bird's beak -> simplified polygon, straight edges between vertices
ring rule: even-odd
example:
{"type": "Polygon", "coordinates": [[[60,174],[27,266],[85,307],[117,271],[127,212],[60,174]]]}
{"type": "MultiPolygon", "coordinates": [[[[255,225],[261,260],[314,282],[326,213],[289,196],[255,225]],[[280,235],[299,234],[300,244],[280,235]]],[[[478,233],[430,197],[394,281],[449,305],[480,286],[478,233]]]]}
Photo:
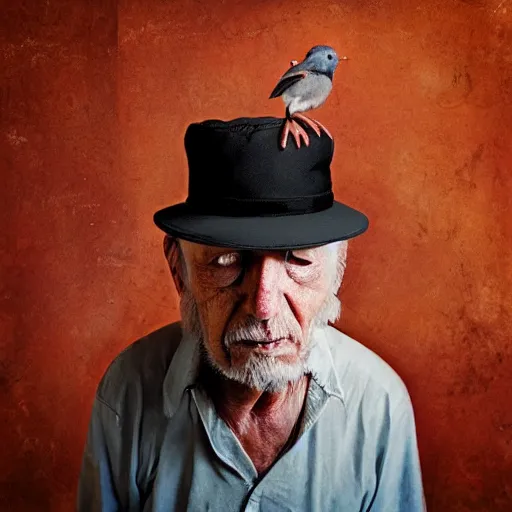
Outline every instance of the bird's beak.
{"type": "Polygon", "coordinates": [[[342,60],[348,60],[350,59],[346,56],[342,56],[341,59],[342,60]]]}

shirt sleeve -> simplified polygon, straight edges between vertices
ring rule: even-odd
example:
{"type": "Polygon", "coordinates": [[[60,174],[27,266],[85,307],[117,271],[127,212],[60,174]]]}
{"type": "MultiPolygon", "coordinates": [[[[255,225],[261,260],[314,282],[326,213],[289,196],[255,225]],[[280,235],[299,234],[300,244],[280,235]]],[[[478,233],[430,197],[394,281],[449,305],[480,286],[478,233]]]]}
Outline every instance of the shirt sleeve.
{"type": "Polygon", "coordinates": [[[390,416],[389,428],[386,445],[383,452],[378,473],[377,489],[369,510],[373,512],[385,511],[394,512],[426,512],[417,442],[413,408],[408,395],[390,416]]]}
{"type": "Polygon", "coordinates": [[[111,460],[112,456],[110,452],[113,447],[108,444],[109,433],[115,429],[118,419],[116,412],[96,396],[92,411],[87,439],[84,452],[78,488],[77,503],[77,512],[111,512],[120,510],[113,477],[111,460]]]}

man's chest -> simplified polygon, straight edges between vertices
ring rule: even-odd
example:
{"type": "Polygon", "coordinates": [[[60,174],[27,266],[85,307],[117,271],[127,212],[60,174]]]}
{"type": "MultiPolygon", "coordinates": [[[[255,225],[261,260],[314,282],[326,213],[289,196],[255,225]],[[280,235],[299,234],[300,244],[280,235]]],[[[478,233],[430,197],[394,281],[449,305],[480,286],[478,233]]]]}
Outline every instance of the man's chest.
{"type": "Polygon", "coordinates": [[[328,404],[320,417],[270,469],[263,478],[259,477],[253,463],[234,434],[221,419],[203,418],[192,402],[188,408],[178,412],[176,422],[169,422],[155,468],[155,477],[143,511],[185,510],[190,511],[218,510],[229,511],[327,511],[331,510],[342,511],[366,510],[364,505],[373,495],[375,485],[374,465],[368,460],[364,444],[341,418],[336,403],[328,404]]]}

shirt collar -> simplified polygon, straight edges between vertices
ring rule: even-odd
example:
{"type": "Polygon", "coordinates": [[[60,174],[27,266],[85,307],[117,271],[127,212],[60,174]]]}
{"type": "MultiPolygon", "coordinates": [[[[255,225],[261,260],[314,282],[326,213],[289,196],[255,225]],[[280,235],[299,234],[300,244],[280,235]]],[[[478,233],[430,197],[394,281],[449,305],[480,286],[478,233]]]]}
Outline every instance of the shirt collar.
{"type": "Polygon", "coordinates": [[[328,337],[328,331],[333,328],[327,327],[316,327],[313,332],[311,342],[312,344],[309,357],[306,366],[308,372],[311,373],[312,377],[329,396],[334,396],[340,399],[343,404],[345,404],[344,396],[335,367],[333,357],[329,346],[328,337]]]}
{"type": "MultiPolygon", "coordinates": [[[[183,331],[182,339],[171,361],[163,383],[164,409],[166,415],[170,418],[175,414],[181,402],[182,396],[186,389],[194,386],[197,380],[200,362],[200,343],[198,339],[187,332],[183,331]]],[[[311,341],[311,350],[306,365],[307,370],[315,381],[328,395],[338,397],[344,405],[344,397],[335,368],[331,351],[328,342],[328,327],[318,327],[313,330],[311,341]]]]}
{"type": "Polygon", "coordinates": [[[187,332],[182,330],[183,334],[180,342],[173,357],[166,374],[163,385],[164,409],[166,415],[170,418],[175,414],[180,404],[184,391],[188,388],[194,385],[197,379],[200,361],[200,349],[199,340],[187,332]]]}

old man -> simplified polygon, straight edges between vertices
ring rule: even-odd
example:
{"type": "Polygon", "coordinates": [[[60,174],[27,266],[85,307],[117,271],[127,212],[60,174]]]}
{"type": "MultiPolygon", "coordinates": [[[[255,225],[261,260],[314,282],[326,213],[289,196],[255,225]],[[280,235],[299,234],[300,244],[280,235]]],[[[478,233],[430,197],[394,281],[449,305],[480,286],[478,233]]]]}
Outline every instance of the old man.
{"type": "Polygon", "coordinates": [[[167,326],[130,345],[111,363],[96,392],[77,497],[79,511],[337,511],[415,512],[425,510],[413,412],[407,389],[395,372],[374,353],[329,325],[341,313],[337,294],[345,269],[348,239],[363,233],[369,224],[365,215],[333,199],[330,170],[334,146],[329,136],[311,134],[309,146],[279,148],[279,135],[283,120],[271,118],[245,118],[228,122],[210,121],[190,125],[184,138],[189,166],[188,201],[156,212],[155,223],[165,232],[164,250],[180,300],[182,322],[167,326]]]}

